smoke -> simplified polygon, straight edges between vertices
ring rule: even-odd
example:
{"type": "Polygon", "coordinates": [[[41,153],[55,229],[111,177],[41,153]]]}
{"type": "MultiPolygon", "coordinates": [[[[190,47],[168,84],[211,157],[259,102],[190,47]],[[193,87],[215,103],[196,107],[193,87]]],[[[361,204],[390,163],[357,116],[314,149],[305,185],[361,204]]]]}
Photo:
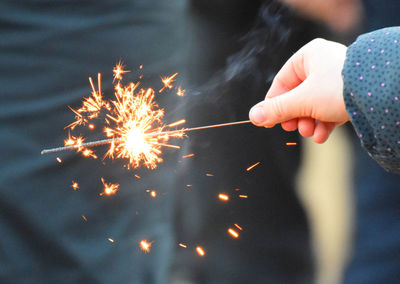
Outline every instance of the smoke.
{"type": "Polygon", "coordinates": [[[244,44],[243,48],[238,52],[227,59],[227,68],[223,71],[224,83],[236,79],[242,79],[248,76],[253,76],[256,81],[265,80],[270,81],[270,77],[274,74],[273,68],[277,55],[282,46],[286,44],[291,34],[291,29],[285,22],[283,14],[286,9],[277,3],[274,2],[263,5],[260,9],[259,14],[254,25],[246,35],[241,40],[244,44]]]}

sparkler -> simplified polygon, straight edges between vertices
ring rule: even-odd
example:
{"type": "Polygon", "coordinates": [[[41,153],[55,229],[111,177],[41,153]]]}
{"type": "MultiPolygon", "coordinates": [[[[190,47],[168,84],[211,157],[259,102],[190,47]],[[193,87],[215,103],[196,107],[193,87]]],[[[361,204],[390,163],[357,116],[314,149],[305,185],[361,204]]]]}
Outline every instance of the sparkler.
{"type": "MultiPolygon", "coordinates": [[[[68,137],[64,142],[64,147],[43,150],[40,154],[47,154],[70,150],[76,150],[86,157],[98,158],[92,147],[103,145],[110,145],[105,157],[124,159],[128,160],[127,167],[138,168],[143,165],[151,169],[156,168],[158,163],[162,162],[161,153],[161,147],[181,148],[179,146],[168,144],[169,138],[183,138],[187,132],[206,129],[249,123],[249,120],[210,125],[190,128],[172,129],[185,123],[185,118],[167,125],[163,123],[164,110],[159,108],[155,100],[155,91],[151,88],[145,89],[139,88],[140,82],[135,83],[131,82],[126,85],[121,85],[122,75],[130,71],[124,70],[123,66],[120,61],[113,70],[114,76],[114,99],[104,100],[101,88],[101,74],[99,73],[97,79],[97,91],[91,77],[89,81],[92,89],[90,96],[84,99],[80,108],[76,109],[70,108],[75,115],[75,121],[66,126],[72,131],[79,126],[87,126],[90,131],[96,127],[90,121],[104,117],[104,132],[107,138],[101,140],[83,143],[85,139],[81,136],[74,136],[68,133],[68,137]]],[[[164,89],[172,89],[178,73],[162,78],[163,87],[159,90],[160,94],[164,89]]],[[[179,86],[178,91],[179,96],[183,95],[184,91],[179,86]]]]}
{"type": "MultiPolygon", "coordinates": [[[[100,140],[89,142],[79,144],[69,145],[49,149],[45,149],[41,151],[41,155],[49,154],[78,149],[82,147],[92,147],[104,145],[113,143],[119,143],[123,141],[125,137],[116,137],[118,138],[113,138],[100,140]]],[[[204,126],[189,128],[183,128],[178,130],[166,131],[157,132],[143,133],[143,137],[152,137],[159,136],[167,134],[167,135],[177,133],[183,133],[200,130],[222,127],[237,125],[250,123],[250,120],[243,120],[245,121],[240,121],[224,123],[204,126]]],[[[190,154],[182,157],[182,158],[186,158],[194,156],[194,154],[190,154]]]]}

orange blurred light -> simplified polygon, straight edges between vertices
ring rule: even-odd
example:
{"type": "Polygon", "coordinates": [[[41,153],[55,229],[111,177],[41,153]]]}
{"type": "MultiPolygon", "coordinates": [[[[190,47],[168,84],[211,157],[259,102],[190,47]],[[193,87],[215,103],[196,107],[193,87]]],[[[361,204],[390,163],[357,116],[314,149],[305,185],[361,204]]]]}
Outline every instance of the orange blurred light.
{"type": "Polygon", "coordinates": [[[197,246],[196,249],[196,253],[197,251],[198,255],[202,257],[205,256],[205,252],[203,248],[201,246],[197,246]]]}
{"type": "Polygon", "coordinates": [[[229,227],[228,232],[233,238],[238,238],[239,236],[238,232],[231,228],[230,229],[229,227]]]}
{"type": "Polygon", "coordinates": [[[218,196],[218,198],[222,201],[228,201],[229,200],[229,196],[227,194],[223,194],[221,192],[218,196]]]}
{"type": "Polygon", "coordinates": [[[246,171],[250,171],[260,164],[260,162],[258,162],[250,166],[246,169],[246,171]]]}
{"type": "Polygon", "coordinates": [[[103,192],[99,194],[100,196],[105,195],[111,195],[115,194],[118,190],[119,188],[119,184],[106,183],[104,179],[105,178],[101,178],[101,180],[103,184],[104,188],[103,187],[103,192]]]}
{"type": "Polygon", "coordinates": [[[139,244],[141,249],[146,253],[149,253],[151,248],[152,242],[149,242],[145,240],[141,240],[139,244]]]}

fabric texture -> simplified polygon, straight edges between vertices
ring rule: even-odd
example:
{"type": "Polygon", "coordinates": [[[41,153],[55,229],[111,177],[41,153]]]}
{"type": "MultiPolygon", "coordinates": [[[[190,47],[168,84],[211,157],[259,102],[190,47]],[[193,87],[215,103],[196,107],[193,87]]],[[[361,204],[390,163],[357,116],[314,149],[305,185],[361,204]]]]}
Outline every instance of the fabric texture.
{"type": "Polygon", "coordinates": [[[400,27],[394,27],[378,30],[361,36],[348,48],[346,61],[343,69],[344,89],[344,98],[347,110],[359,138],[363,146],[368,152],[382,167],[391,172],[400,173],[400,139],[399,135],[400,125],[400,40],[400,27]]]}

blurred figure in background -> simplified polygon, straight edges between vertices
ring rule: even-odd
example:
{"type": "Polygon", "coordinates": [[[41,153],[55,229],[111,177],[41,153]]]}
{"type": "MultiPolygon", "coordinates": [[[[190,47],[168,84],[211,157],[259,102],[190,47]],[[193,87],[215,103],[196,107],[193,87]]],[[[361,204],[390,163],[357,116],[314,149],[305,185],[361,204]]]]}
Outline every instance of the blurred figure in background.
{"type": "MultiPolygon", "coordinates": [[[[176,161],[173,154],[155,171],[145,169],[133,172],[125,170],[121,161],[101,163],[102,148],[96,149],[99,159],[88,159],[74,153],[61,153],[62,164],[57,163],[55,155],[40,156],[42,148],[60,145],[68,134],[63,128],[74,119],[67,106],[80,107],[81,100],[90,94],[89,75],[95,79],[98,71],[103,74],[103,96],[112,97],[112,67],[121,58],[131,72],[124,77],[133,81],[137,79],[139,66],[143,64],[143,83],[158,88],[161,76],[177,72],[184,74],[186,46],[185,42],[187,2],[183,0],[164,1],[160,0],[76,1],[5,1],[0,2],[0,85],[0,149],[1,153],[0,180],[0,283],[165,283],[168,274],[174,247],[173,217],[174,191],[177,187],[173,171],[176,161]],[[103,188],[101,177],[106,181],[121,184],[115,196],[99,196],[103,188]],[[151,253],[147,254],[140,250],[139,242],[144,239],[153,242],[151,253]],[[152,199],[144,190],[154,188],[160,193],[158,199],[152,199]],[[73,180],[80,185],[75,192],[71,186],[73,180]],[[139,174],[142,179],[135,179],[134,173],[139,174]]],[[[173,96],[161,96],[157,99],[161,106],[175,106],[173,96]]],[[[94,140],[100,136],[102,129],[98,124],[90,139],[94,140]]],[[[182,115],[177,113],[165,119],[169,121],[182,115]]]]}
{"type": "MultiPolygon", "coordinates": [[[[398,221],[400,217],[400,176],[386,172],[373,161],[362,149],[353,133],[352,134],[355,155],[354,176],[355,210],[355,232],[350,262],[345,274],[344,283],[352,284],[365,283],[398,283],[400,279],[400,225],[398,221]]],[[[398,14],[400,10],[400,2],[395,0],[365,0],[361,1],[349,0],[332,0],[328,1],[320,0],[309,1],[295,0],[281,0],[286,4],[298,11],[302,15],[318,20],[330,28],[334,33],[330,38],[336,40],[340,37],[345,44],[355,40],[355,35],[385,27],[400,25],[398,14]]]]}

